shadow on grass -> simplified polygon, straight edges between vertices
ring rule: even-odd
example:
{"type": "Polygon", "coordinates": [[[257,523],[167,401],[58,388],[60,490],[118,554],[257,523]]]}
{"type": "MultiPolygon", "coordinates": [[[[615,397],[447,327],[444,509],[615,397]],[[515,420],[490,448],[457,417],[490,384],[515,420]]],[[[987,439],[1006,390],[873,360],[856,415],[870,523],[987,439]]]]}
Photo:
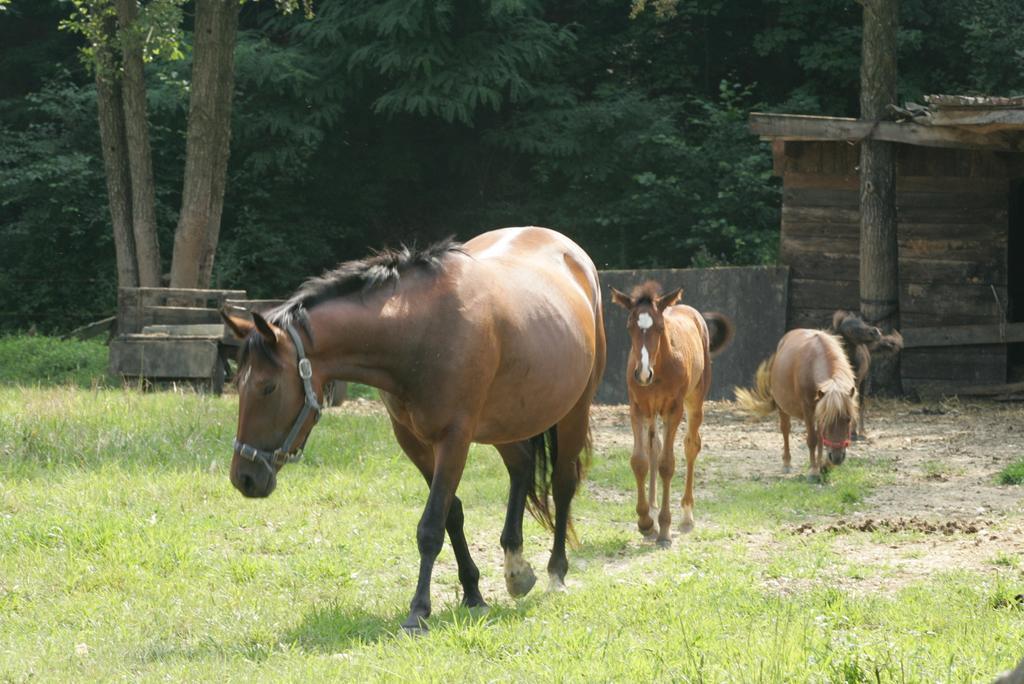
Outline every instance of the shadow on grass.
{"type": "Polygon", "coordinates": [[[400,624],[405,618],[405,613],[377,614],[371,613],[357,607],[334,605],[324,605],[315,607],[304,615],[301,622],[281,637],[281,642],[294,645],[304,650],[331,653],[342,651],[358,646],[390,639],[401,634],[400,624]]]}
{"type": "MultiPolygon", "coordinates": [[[[304,616],[301,623],[281,636],[280,643],[293,645],[305,651],[333,654],[361,646],[409,637],[400,627],[407,614],[403,611],[386,614],[372,614],[358,608],[330,605],[315,608],[304,616]]],[[[532,607],[550,597],[545,591],[536,591],[528,597],[518,600],[513,604],[496,604],[484,609],[452,605],[436,607],[425,624],[432,634],[450,630],[462,630],[470,626],[490,626],[520,623],[532,607]]]]}

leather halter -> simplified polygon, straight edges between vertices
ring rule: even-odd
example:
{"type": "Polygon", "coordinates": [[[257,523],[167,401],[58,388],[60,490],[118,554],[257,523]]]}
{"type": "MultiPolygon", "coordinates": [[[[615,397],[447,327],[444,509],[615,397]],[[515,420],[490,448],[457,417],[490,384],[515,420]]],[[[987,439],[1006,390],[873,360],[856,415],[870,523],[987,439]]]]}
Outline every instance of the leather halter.
{"type": "Polygon", "coordinates": [[[298,361],[298,373],[304,388],[304,403],[281,447],[273,451],[265,450],[242,442],[236,437],[233,442],[234,450],[243,458],[252,462],[261,462],[269,469],[300,460],[305,442],[293,451],[292,449],[300,431],[311,413],[314,415],[314,425],[319,421],[322,408],[312,387],[312,368],[297,330],[289,323],[285,328],[294,344],[298,361]]]}
{"type": "Polygon", "coordinates": [[[836,449],[845,448],[849,447],[850,443],[850,439],[849,438],[842,440],[838,442],[834,442],[823,436],[822,435],[821,439],[824,445],[832,449],[836,449]]]}

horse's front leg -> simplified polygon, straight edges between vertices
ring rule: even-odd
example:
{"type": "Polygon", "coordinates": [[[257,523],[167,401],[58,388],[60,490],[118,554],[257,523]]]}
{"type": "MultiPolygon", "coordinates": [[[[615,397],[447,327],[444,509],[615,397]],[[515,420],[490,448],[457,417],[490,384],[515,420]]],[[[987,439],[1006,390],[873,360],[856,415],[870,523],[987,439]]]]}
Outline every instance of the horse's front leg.
{"type": "Polygon", "coordinates": [[[420,565],[417,585],[407,618],[402,624],[403,629],[411,633],[424,633],[427,629],[425,623],[431,612],[430,587],[433,566],[444,542],[445,526],[466,461],[470,441],[468,431],[449,428],[442,440],[435,445],[435,468],[426,505],[417,528],[417,539],[420,556],[420,565]]]}
{"type": "MultiPolygon", "coordinates": [[[[464,517],[462,504],[458,496],[453,496],[445,524],[457,563],[460,582],[463,588],[462,605],[469,607],[487,607],[479,589],[479,581],[480,573],[471,556],[464,531],[464,517]]],[[[434,468],[434,450],[432,446],[422,441],[403,425],[392,417],[393,430],[397,440],[405,453],[421,472],[429,488],[433,480],[434,468]]]]}
{"type": "MultiPolygon", "coordinates": [[[[819,439],[814,423],[813,418],[805,419],[806,437],[806,443],[809,450],[810,462],[810,468],[808,478],[812,481],[820,481],[821,475],[819,439]]],[[[813,411],[809,414],[813,417],[813,411]]]]}
{"type": "Polygon", "coordinates": [[[659,525],[659,531],[657,543],[660,547],[666,548],[671,545],[671,531],[672,509],[670,497],[671,493],[671,483],[675,470],[674,444],[675,436],[682,418],[682,408],[680,407],[677,412],[667,416],[663,416],[664,437],[658,462],[658,472],[661,478],[662,494],[658,521],[659,525]]]}
{"type": "MultiPolygon", "coordinates": [[[[636,480],[637,498],[636,510],[639,531],[646,537],[653,537],[655,533],[654,526],[654,521],[650,514],[650,505],[645,488],[649,471],[653,479],[654,473],[651,467],[651,461],[658,457],[647,454],[651,444],[647,428],[648,417],[641,414],[639,407],[634,401],[630,405],[631,420],[634,439],[634,445],[630,463],[636,480]]],[[[653,423],[653,415],[648,419],[653,423]]]]}

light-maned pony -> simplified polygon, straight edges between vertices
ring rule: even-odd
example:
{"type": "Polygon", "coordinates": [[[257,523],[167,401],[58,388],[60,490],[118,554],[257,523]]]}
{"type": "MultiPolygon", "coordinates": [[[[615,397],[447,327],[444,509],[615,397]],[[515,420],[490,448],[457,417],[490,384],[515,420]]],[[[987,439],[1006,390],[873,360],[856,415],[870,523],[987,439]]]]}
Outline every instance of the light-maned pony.
{"type": "Polygon", "coordinates": [[[843,463],[849,445],[852,425],[856,423],[858,412],[855,377],[839,339],[827,332],[809,329],[794,329],[785,334],[778,344],[776,352],[759,366],[755,379],[755,387],[750,390],[737,388],[736,396],[741,408],[760,417],[777,410],[783,439],[783,470],[789,473],[791,460],[789,442],[791,418],[803,420],[806,427],[806,440],[810,458],[809,478],[819,479],[823,468],[843,463]],[[823,460],[823,451],[827,447],[828,461],[823,460]]]}
{"type": "Polygon", "coordinates": [[[703,420],[703,405],[711,385],[711,357],[721,351],[732,339],[734,327],[730,318],[718,313],[701,313],[689,306],[677,304],[683,294],[681,288],[663,295],[657,282],[650,281],[638,286],[628,295],[612,288],[613,301],[628,311],[627,326],[632,341],[627,363],[627,381],[634,446],[630,463],[636,479],[638,527],[646,537],[656,535],[659,546],[668,546],[671,542],[670,483],[675,471],[674,440],[685,410],[687,429],[684,442],[687,472],[682,508],[681,532],[689,532],[694,528],[693,509],[694,466],[702,445],[699,430],[703,420]],[[657,531],[649,511],[656,498],[656,473],[661,475],[662,496],[657,531]],[[659,439],[656,423],[660,417],[664,435],[659,439]],[[649,499],[644,485],[649,483],[649,499]]]}
{"type": "Polygon", "coordinates": [[[463,506],[456,494],[471,441],[495,445],[509,471],[510,489],[501,543],[505,553],[505,581],[512,596],[526,595],[537,579],[522,553],[522,519],[526,507],[555,533],[548,569],[552,588],[562,588],[568,565],[565,548],[571,502],[583,473],[581,454],[589,450],[589,410],[606,362],[599,275],[589,255],[567,237],[545,228],[529,227],[489,231],[461,245],[448,240],[423,250],[384,251],[306,282],[280,309],[252,321],[226,315],[227,324],[243,339],[239,370],[239,419],[229,478],[246,497],[263,497],[273,492],[282,464],[295,460],[318,416],[324,383],[337,380],[360,382],[379,388],[399,445],[421,472],[430,490],[416,533],[420,559],[418,582],[404,629],[421,632],[431,611],[430,590],[432,569],[447,530],[454,552],[465,606],[485,606],[478,584],[479,574],[463,531],[463,506]],[[555,503],[553,517],[548,505],[549,490],[555,503]]]}

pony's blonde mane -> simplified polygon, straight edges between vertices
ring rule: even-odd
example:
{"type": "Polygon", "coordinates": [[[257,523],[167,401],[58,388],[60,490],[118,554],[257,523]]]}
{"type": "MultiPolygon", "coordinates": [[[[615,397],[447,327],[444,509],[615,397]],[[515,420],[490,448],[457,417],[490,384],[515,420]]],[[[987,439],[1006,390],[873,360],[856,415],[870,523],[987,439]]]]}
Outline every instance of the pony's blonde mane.
{"type": "Polygon", "coordinates": [[[820,428],[843,418],[848,418],[851,422],[857,420],[859,410],[857,398],[854,394],[855,381],[852,368],[843,350],[841,341],[833,334],[822,332],[818,338],[822,342],[824,352],[830,368],[831,377],[818,385],[817,390],[823,394],[815,407],[815,422],[820,428]]]}

